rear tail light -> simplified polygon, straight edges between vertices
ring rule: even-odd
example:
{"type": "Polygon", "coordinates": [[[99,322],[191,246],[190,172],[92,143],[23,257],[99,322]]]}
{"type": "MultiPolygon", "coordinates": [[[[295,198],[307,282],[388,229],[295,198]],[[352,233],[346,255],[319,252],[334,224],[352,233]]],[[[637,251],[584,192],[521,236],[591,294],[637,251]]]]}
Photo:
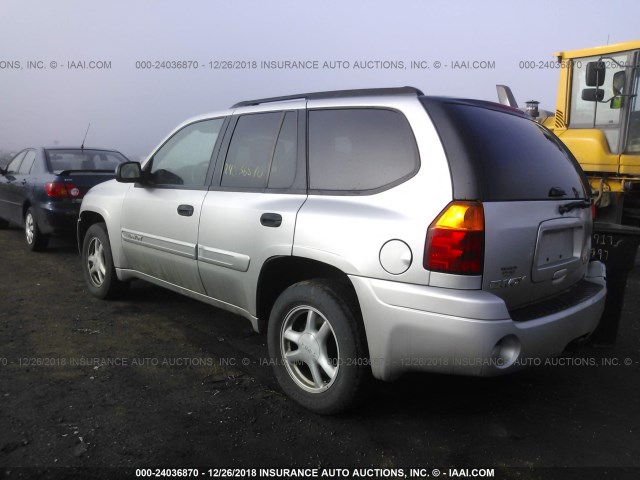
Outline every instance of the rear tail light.
{"type": "Polygon", "coordinates": [[[45,184],[45,190],[48,196],[55,198],[78,198],[82,197],[80,189],[71,183],[55,182],[50,182],[45,184]]]}
{"type": "Polygon", "coordinates": [[[425,269],[437,272],[466,275],[478,275],[482,273],[484,253],[484,217],[482,204],[475,202],[453,202],[447,206],[430,226],[428,230],[425,246],[423,265],[425,269]]]}
{"type": "Polygon", "coordinates": [[[592,221],[595,221],[596,217],[596,205],[594,201],[592,199],[591,204],[591,213],[592,221]]]}

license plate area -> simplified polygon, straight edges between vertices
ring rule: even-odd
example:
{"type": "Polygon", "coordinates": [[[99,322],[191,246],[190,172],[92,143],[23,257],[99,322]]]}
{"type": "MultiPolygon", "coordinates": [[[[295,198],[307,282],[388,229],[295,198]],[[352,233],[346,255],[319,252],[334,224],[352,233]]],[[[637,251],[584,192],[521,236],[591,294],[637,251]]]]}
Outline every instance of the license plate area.
{"type": "Polygon", "coordinates": [[[573,219],[561,219],[551,220],[541,223],[538,233],[531,278],[533,282],[539,282],[552,281],[565,276],[572,270],[580,266],[585,233],[583,221],[578,218],[573,219]]]}

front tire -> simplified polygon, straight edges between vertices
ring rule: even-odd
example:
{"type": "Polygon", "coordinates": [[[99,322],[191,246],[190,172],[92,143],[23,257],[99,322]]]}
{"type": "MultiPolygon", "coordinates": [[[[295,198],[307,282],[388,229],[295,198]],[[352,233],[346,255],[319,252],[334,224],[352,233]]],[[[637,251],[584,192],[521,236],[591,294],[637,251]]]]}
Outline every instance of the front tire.
{"type": "Polygon", "coordinates": [[[25,241],[30,251],[43,251],[46,249],[48,241],[48,236],[41,233],[36,221],[33,208],[29,207],[25,215],[24,222],[25,241]]]}
{"type": "Polygon", "coordinates": [[[85,235],[83,243],[82,256],[83,272],[86,284],[90,292],[95,296],[102,299],[111,299],[117,297],[126,288],[127,283],[123,282],[118,279],[116,274],[106,226],[104,223],[97,223],[90,226],[85,235]]]}
{"type": "Polygon", "coordinates": [[[336,414],[354,405],[362,393],[371,374],[368,359],[364,330],[350,290],[334,281],[315,280],[300,282],[289,287],[282,293],[273,306],[268,327],[268,345],[276,379],[285,393],[294,400],[308,409],[321,414],[336,414]]]}

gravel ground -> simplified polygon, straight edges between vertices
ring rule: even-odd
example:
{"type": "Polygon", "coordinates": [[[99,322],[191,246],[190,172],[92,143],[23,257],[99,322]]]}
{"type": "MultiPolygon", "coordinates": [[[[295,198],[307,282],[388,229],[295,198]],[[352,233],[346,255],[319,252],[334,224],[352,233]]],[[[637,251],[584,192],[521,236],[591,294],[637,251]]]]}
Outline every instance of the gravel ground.
{"type": "MultiPolygon", "coordinates": [[[[495,478],[638,478],[640,474],[640,268],[630,274],[618,343],[613,349],[582,348],[573,357],[500,378],[484,379],[413,374],[393,383],[377,383],[363,407],[336,417],[317,416],[304,410],[280,394],[267,364],[266,337],[255,334],[246,320],[142,282],[136,282],[122,300],[107,302],[96,300],[85,289],[75,245],[54,239],[51,250],[40,254],[26,252],[20,229],[0,230],[0,478],[136,478],[136,468],[198,469],[201,477],[229,476],[258,477],[261,469],[316,469],[330,479],[359,474],[367,478],[436,478],[438,469],[444,478],[474,474],[473,469],[494,469],[495,478]],[[227,472],[225,468],[251,470],[227,472]]],[[[267,474],[315,473],[306,472],[261,472],[267,474]]]]}

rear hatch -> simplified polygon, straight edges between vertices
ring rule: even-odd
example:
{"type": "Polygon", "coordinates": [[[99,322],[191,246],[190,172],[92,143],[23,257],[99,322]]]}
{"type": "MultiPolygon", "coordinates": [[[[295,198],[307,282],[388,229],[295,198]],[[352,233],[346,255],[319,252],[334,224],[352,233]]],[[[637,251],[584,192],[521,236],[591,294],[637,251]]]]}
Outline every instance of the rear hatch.
{"type": "Polygon", "coordinates": [[[577,289],[585,275],[589,258],[592,224],[591,203],[586,179],[570,152],[552,133],[516,110],[487,102],[424,98],[423,102],[438,129],[450,164],[455,200],[479,201],[483,204],[485,225],[482,289],[501,297],[511,312],[554,297],[567,297],[567,293],[577,289]]]}

